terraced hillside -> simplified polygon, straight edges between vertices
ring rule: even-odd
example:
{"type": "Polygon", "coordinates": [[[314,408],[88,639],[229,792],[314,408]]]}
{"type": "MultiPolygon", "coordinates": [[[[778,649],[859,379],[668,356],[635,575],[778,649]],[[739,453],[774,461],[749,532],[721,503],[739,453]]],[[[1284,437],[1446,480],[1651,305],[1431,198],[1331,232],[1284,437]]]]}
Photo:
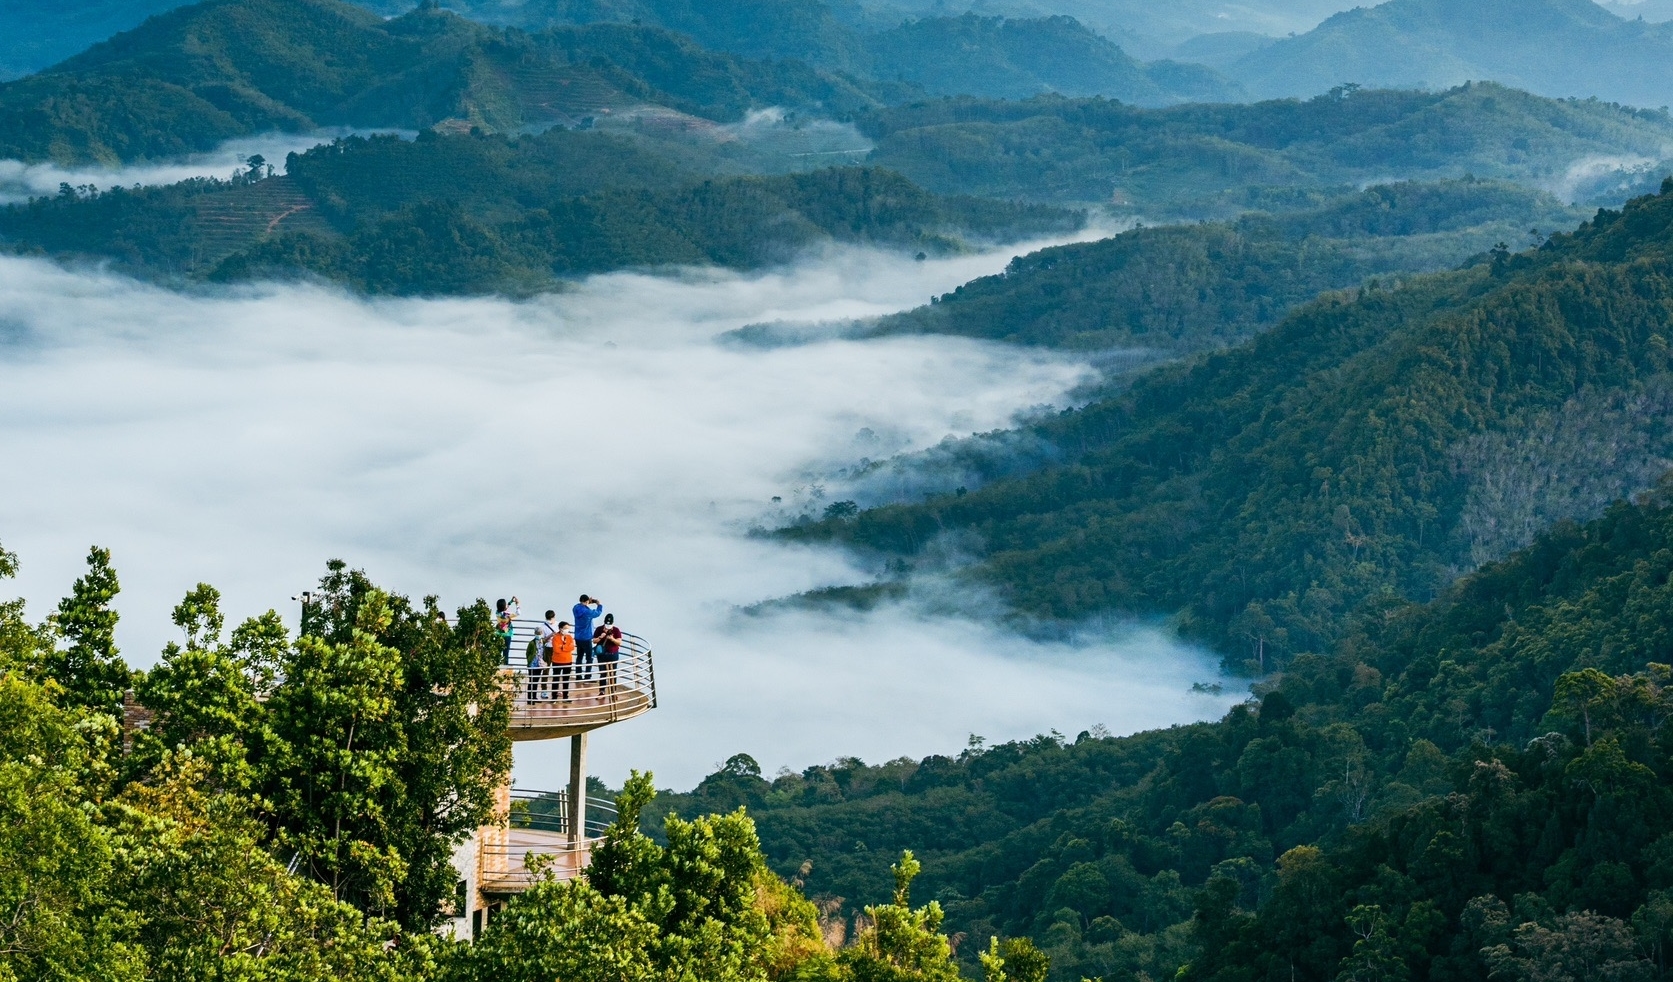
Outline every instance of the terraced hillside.
{"type": "Polygon", "coordinates": [[[194,200],[190,224],[195,250],[192,266],[212,266],[228,256],[247,249],[266,239],[282,234],[301,233],[330,238],[338,232],[322,214],[317,204],[291,177],[277,176],[251,184],[231,187],[218,193],[201,195],[194,200]]]}

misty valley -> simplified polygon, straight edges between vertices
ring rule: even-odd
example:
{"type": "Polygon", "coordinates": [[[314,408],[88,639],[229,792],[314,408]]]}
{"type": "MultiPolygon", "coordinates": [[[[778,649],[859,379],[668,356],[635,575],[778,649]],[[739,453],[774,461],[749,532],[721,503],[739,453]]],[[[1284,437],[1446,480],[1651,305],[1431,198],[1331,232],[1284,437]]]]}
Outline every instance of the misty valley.
{"type": "Polygon", "coordinates": [[[0,9],[0,452],[11,465],[0,499],[0,639],[0,982],[198,978],[246,982],[1665,982],[1673,968],[1673,295],[1673,8],[1661,0],[1389,0],[1379,5],[1045,0],[102,0],[73,8],[21,0],[0,9]]]}

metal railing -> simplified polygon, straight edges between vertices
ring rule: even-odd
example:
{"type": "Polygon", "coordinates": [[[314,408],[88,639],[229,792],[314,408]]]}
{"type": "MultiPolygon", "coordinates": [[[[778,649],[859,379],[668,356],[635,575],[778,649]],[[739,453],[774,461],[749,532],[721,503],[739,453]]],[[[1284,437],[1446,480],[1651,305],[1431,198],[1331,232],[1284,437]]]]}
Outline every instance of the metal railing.
{"type": "Polygon", "coordinates": [[[538,621],[514,620],[508,663],[504,666],[505,684],[512,699],[512,724],[514,729],[537,730],[583,730],[636,716],[657,706],[653,655],[648,641],[624,631],[618,656],[612,661],[593,660],[565,666],[529,665],[527,652],[531,642],[536,642],[538,621]]]}
{"type": "Polygon", "coordinates": [[[503,835],[480,844],[484,873],[483,888],[489,893],[516,893],[527,889],[544,876],[564,881],[581,875],[590,862],[592,851],[603,839],[617,812],[613,801],[588,795],[584,837],[575,840],[570,835],[567,791],[545,792],[514,788],[508,826],[503,835]]]}
{"type": "MultiPolygon", "coordinates": [[[[509,827],[565,834],[569,832],[569,795],[567,790],[543,791],[512,789],[509,827]]],[[[602,838],[617,816],[615,800],[587,795],[584,825],[586,837],[590,839],[602,838]]]]}

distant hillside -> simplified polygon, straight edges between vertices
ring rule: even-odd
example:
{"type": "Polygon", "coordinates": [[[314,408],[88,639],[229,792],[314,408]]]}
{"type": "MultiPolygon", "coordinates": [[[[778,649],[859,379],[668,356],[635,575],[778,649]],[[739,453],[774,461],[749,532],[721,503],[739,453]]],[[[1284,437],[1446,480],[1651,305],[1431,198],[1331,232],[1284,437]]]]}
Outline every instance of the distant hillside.
{"type": "Polygon", "coordinates": [[[1673,303],[1673,180],[1662,194],[1634,201],[1520,256],[1501,251],[1474,268],[1347,295],[1326,295],[1241,347],[1143,376],[1128,392],[1039,424],[1039,432],[1063,451],[1064,462],[1030,476],[833,520],[794,534],[828,536],[876,551],[880,567],[898,569],[909,556],[945,556],[931,544],[949,535],[978,556],[973,574],[1023,610],[1069,619],[1122,611],[1175,616],[1186,632],[1217,644],[1234,661],[1322,650],[1338,637],[1347,615],[1379,597],[1430,598],[1473,565],[1505,555],[1557,520],[1591,518],[1612,500],[1644,490],[1673,465],[1673,434],[1665,425],[1673,378],[1667,311],[1673,303]]]}
{"type": "Polygon", "coordinates": [[[1372,87],[1448,88],[1468,80],[1489,80],[1551,97],[1591,97],[1638,106],[1659,107],[1673,103],[1673,26],[1626,20],[1587,0],[1394,0],[1371,8],[1359,8],[1336,15],[1311,32],[1255,51],[1223,68],[1258,97],[1313,96],[1345,82],[1372,87]]]}
{"type": "Polygon", "coordinates": [[[664,32],[609,30],[594,38],[570,32],[542,39],[479,25],[435,9],[421,9],[389,21],[361,8],[334,0],[211,0],[164,14],[37,75],[0,86],[0,158],[111,163],[207,150],[225,139],[261,132],[335,126],[504,130],[581,121],[590,116],[664,104],[719,119],[736,118],[751,106],[804,105],[844,111],[873,103],[857,89],[798,64],[752,63],[706,51],[664,32]],[[656,76],[658,85],[620,66],[627,61],[656,76]]]}
{"type": "MultiPolygon", "coordinates": [[[[803,879],[808,892],[856,910],[890,895],[889,857],[909,847],[925,858],[921,889],[945,905],[947,929],[970,937],[1029,936],[1050,956],[1050,982],[1145,978],[1200,982],[1541,979],[1665,981],[1668,889],[1673,888],[1670,699],[1667,646],[1673,595],[1673,514],[1665,487],[1644,504],[1619,504],[1593,524],[1557,526],[1520,554],[1467,578],[1426,606],[1387,600],[1350,627],[1348,642],[1296,658],[1221,720],[1113,738],[1096,728],[985,747],[977,737],[960,753],[866,764],[852,756],[763,779],[753,758],[738,753],[687,794],[663,794],[648,813],[698,814],[747,807],[774,869],[803,879]]],[[[978,945],[959,949],[973,978],[978,945]]]]}
{"type": "Polygon", "coordinates": [[[937,95],[972,95],[995,98],[1026,98],[1050,91],[1070,96],[1105,96],[1140,105],[1161,105],[1189,101],[1234,102],[1243,96],[1238,86],[1202,66],[1166,62],[1141,64],[1112,42],[1065,16],[1026,20],[981,17],[969,14],[956,18],[934,18],[915,21],[864,39],[874,76],[911,83],[937,95]]]}
{"type": "MultiPolygon", "coordinates": [[[[1144,64],[1125,54],[1117,44],[1068,16],[949,16],[949,6],[835,3],[813,0],[532,0],[511,4],[495,0],[450,0],[449,5],[472,17],[539,30],[555,25],[631,22],[656,25],[686,34],[705,46],[751,58],[794,59],[853,76],[906,84],[897,93],[900,98],[927,93],[1014,99],[1051,91],[1071,95],[1102,95],[1142,105],[1165,105],[1187,101],[1225,101],[1242,97],[1239,87],[1202,66],[1172,63],[1144,64]]],[[[1004,10],[1036,11],[1026,4],[1004,10]]]]}
{"type": "Polygon", "coordinates": [[[1230,222],[1140,228],[1100,241],[1059,246],[1013,260],[1003,273],[972,281],[922,307],[885,318],[873,329],[880,333],[947,333],[1013,343],[1095,351],[1140,348],[1159,355],[1176,355],[1238,343],[1278,323],[1295,308],[1325,292],[1359,285],[1369,278],[1449,269],[1503,241],[1526,242],[1530,228],[1570,228],[1583,216],[1546,195],[1509,184],[1463,180],[1381,186],[1280,215],[1253,213],[1230,222]]]}
{"type": "Polygon", "coordinates": [[[316,275],[376,294],[522,292],[554,288],[561,277],[625,268],[682,264],[751,267],[793,259],[800,250],[831,239],[936,253],[959,252],[967,243],[1070,232],[1080,226],[1081,216],[1061,209],[935,196],[886,171],[849,168],[774,177],[708,178],[701,155],[656,153],[645,142],[601,133],[557,130],[520,138],[422,133],[415,142],[392,137],[349,138],[290,157],[282,177],[251,171],[230,182],[200,179],[163,187],[67,193],[0,210],[0,245],[14,252],[112,261],[127,272],[170,282],[316,275]]]}
{"type": "MultiPolygon", "coordinates": [[[[1018,102],[943,100],[878,110],[860,117],[861,128],[878,143],[872,159],[936,191],[1060,201],[1105,201],[1133,208],[1140,216],[1231,214],[1279,188],[1322,188],[1410,179],[1488,177],[1547,187],[1588,201],[1588,187],[1611,187],[1613,161],[1665,160],[1673,143],[1673,118],[1660,111],[1638,111],[1592,102],[1556,101],[1493,85],[1477,85],[1441,92],[1340,90],[1306,101],[1283,100],[1247,105],[1190,105],[1148,110],[1103,101],[1044,98],[1018,102]]],[[[1629,171],[1623,176],[1635,181],[1662,171],[1629,171]]]]}

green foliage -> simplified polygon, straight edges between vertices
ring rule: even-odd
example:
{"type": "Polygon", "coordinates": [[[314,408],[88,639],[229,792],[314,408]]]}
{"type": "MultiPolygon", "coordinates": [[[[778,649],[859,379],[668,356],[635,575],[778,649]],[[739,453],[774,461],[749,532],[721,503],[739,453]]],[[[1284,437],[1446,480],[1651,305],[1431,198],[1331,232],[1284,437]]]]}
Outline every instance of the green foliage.
{"type": "Polygon", "coordinates": [[[630,907],[622,897],[604,895],[583,880],[565,882],[541,881],[507,905],[462,959],[458,982],[546,982],[555,978],[577,982],[645,982],[664,978],[655,959],[659,931],[638,911],[630,907]]]}
{"type": "Polygon", "coordinates": [[[88,552],[88,572],[74,583],[71,595],[60,602],[53,624],[57,634],[67,644],[48,653],[45,672],[63,688],[67,704],[85,707],[114,716],[120,716],[124,691],[130,682],[130,673],[120,658],[113,638],[119,615],[110,605],[120,589],[115,571],[110,567],[110,550],[94,547],[88,552]]]}
{"type": "Polygon", "coordinates": [[[840,961],[856,982],[956,982],[960,977],[946,937],[939,931],[944,915],[938,901],[916,909],[910,906],[910,886],[922,868],[909,849],[892,869],[895,880],[893,903],[865,907],[865,922],[854,945],[841,952],[840,961]]]}
{"type": "Polygon", "coordinates": [[[0,979],[141,979],[142,958],[124,936],[127,919],[122,911],[109,909],[106,901],[113,850],[81,803],[103,792],[96,766],[110,720],[84,709],[66,710],[55,705],[50,689],[23,680],[15,673],[0,673],[0,902],[9,915],[0,922],[0,979]]]}
{"type": "Polygon", "coordinates": [[[263,797],[271,802],[279,840],[340,897],[418,930],[432,926],[455,887],[450,858],[454,843],[491,818],[494,789],[510,765],[509,705],[498,678],[500,651],[488,606],[480,601],[460,610],[450,625],[432,597],[416,608],[406,598],[382,593],[361,574],[334,560],[322,582],[317,610],[283,664],[283,681],[265,702],[271,743],[265,750],[263,797]]]}

